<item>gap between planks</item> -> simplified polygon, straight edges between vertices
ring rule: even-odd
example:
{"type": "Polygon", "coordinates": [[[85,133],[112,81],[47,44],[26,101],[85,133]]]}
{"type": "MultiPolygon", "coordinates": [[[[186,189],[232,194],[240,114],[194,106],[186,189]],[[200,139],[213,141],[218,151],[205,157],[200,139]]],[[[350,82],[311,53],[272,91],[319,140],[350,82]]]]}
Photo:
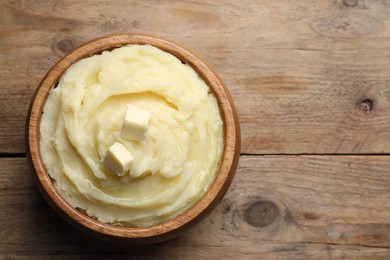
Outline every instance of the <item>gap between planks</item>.
{"type": "MultiPolygon", "coordinates": [[[[331,154],[333,153],[326,154],[328,153],[301,153],[297,154],[281,153],[264,153],[260,154],[252,153],[241,153],[240,156],[257,156],[261,157],[270,156],[284,156],[288,157],[299,156],[357,156],[355,157],[364,156],[390,156],[390,153],[361,153],[355,154],[343,153],[331,154]]],[[[0,158],[26,158],[26,153],[0,153],[0,158]]]]}
{"type": "Polygon", "coordinates": [[[26,158],[26,153],[0,153],[0,158],[26,158]]]}
{"type": "Polygon", "coordinates": [[[248,153],[241,153],[240,156],[260,156],[258,157],[265,156],[284,156],[288,157],[299,156],[357,156],[355,157],[364,156],[390,156],[390,153],[360,153],[356,154],[346,153],[302,153],[295,154],[285,153],[268,153],[264,154],[248,153]]]}

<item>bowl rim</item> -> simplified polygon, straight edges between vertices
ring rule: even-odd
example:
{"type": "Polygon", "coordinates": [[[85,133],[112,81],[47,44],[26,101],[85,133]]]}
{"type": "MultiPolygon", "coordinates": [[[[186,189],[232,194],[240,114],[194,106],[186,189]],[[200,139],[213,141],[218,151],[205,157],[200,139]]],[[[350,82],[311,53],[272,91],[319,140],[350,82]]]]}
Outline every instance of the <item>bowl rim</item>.
{"type": "Polygon", "coordinates": [[[228,90],[213,68],[191,51],[163,38],[142,34],[132,34],[126,33],[104,36],[87,42],[74,49],[57,62],[47,73],[39,84],[30,104],[26,122],[26,147],[28,160],[33,171],[36,183],[43,196],[52,207],[68,222],[79,229],[92,235],[107,238],[111,238],[127,242],[132,241],[159,242],[179,235],[181,231],[194,224],[209,213],[224,196],[232,180],[237,168],[240,152],[240,130],[237,112],[231,96],[228,90]],[[213,182],[206,193],[191,207],[173,218],[157,224],[145,227],[124,227],[101,222],[90,217],[71,206],[62,196],[56,188],[43,163],[40,148],[40,123],[44,105],[51,89],[56,85],[63,74],[72,64],[81,59],[130,44],[151,45],[175,56],[192,67],[207,84],[217,100],[223,124],[224,140],[224,145],[220,164],[213,182]]]}

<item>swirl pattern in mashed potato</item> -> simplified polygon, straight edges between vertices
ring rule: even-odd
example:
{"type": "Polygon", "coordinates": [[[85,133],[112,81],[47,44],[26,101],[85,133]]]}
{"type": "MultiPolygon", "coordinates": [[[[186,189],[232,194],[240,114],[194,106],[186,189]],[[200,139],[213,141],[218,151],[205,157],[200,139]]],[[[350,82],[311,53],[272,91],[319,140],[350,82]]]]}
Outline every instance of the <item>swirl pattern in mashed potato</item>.
{"type": "Polygon", "coordinates": [[[122,225],[143,226],[156,224],[179,214],[194,204],[207,190],[213,181],[220,162],[223,146],[223,127],[217,102],[206,84],[192,68],[170,54],[150,45],[128,45],[80,60],[72,65],[61,78],[57,87],[52,89],[45,104],[40,127],[40,146],[44,163],[57,188],[63,196],[72,206],[85,210],[87,214],[103,222],[122,225]],[[152,114],[145,140],[141,142],[124,140],[120,135],[127,104],[148,111],[152,114]],[[120,142],[132,153],[134,160],[130,168],[133,178],[128,174],[120,178],[113,174],[100,163],[109,146],[116,142],[120,142]]]}

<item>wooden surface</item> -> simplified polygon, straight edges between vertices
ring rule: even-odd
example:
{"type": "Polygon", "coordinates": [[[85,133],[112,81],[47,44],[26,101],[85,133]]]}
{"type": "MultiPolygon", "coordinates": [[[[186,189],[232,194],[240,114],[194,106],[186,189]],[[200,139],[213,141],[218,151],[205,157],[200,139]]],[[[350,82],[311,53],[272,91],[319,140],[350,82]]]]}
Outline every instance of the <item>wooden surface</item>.
{"type": "Polygon", "coordinates": [[[1,0],[0,5],[0,160],[0,255],[31,259],[106,256],[164,259],[235,258],[305,259],[310,258],[390,259],[390,0],[336,0],[186,1],[24,1],[1,0]],[[242,154],[237,174],[224,200],[210,216],[179,238],[162,244],[144,247],[131,247],[107,244],[87,237],[67,225],[45,203],[35,187],[25,158],[24,123],[29,102],[38,83],[48,69],[72,48],[90,39],[117,32],[142,32],[167,38],[193,50],[213,66],[229,88],[238,109],[242,132],[242,154]]]}

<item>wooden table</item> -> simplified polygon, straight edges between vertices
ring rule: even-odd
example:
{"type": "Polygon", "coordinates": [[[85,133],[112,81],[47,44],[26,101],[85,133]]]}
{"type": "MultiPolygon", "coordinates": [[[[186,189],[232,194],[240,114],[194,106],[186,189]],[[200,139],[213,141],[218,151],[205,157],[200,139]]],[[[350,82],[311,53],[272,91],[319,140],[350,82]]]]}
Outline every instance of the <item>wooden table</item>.
{"type": "Polygon", "coordinates": [[[238,258],[256,259],[359,258],[390,259],[390,0],[337,0],[187,1],[37,1],[2,0],[0,6],[0,255],[31,259],[104,256],[109,259],[113,256],[162,259],[221,259],[238,258]],[[242,154],[236,176],[226,196],[214,212],[196,227],[178,238],[158,245],[135,247],[108,244],[88,237],[75,230],[58,217],[44,201],[34,185],[25,157],[24,126],[28,105],[38,83],[48,69],[75,46],[93,38],[119,32],[140,32],[164,37],[192,49],[211,64],[218,72],[230,90],[238,108],[242,132],[242,154]]]}

